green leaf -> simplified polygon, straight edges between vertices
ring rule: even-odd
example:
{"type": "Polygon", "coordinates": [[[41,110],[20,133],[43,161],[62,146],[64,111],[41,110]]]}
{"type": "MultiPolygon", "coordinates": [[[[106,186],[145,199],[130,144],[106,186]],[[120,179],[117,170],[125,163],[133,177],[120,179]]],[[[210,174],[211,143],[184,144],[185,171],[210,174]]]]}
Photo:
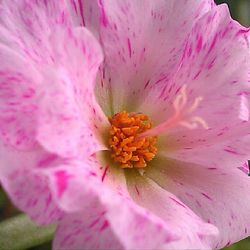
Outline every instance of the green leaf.
{"type": "Polygon", "coordinates": [[[26,215],[22,214],[4,221],[0,223],[0,250],[7,250],[5,249],[18,250],[25,249],[39,245],[47,242],[51,240],[55,231],[55,225],[43,226],[39,226],[31,221],[26,215]]]}

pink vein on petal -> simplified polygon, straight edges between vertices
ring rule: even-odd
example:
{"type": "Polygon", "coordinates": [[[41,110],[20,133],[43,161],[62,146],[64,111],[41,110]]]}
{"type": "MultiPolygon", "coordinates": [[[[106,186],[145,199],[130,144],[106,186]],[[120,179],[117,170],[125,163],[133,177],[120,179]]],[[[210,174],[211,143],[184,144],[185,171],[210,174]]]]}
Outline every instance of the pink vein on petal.
{"type": "Polygon", "coordinates": [[[68,180],[73,176],[71,176],[63,170],[56,171],[54,175],[56,179],[57,191],[58,197],[60,198],[66,189],[68,185],[68,180]]]}

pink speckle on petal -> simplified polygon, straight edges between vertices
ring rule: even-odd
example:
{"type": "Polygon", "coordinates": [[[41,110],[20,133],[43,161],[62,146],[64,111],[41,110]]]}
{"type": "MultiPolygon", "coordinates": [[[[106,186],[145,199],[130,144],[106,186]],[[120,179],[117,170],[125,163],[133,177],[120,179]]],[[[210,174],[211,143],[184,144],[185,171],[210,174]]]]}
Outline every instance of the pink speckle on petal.
{"type": "Polygon", "coordinates": [[[130,39],[128,37],[127,41],[128,45],[129,56],[131,59],[132,53],[132,51],[130,39]]]}
{"type": "Polygon", "coordinates": [[[106,166],[103,172],[101,179],[101,180],[103,183],[106,176],[107,172],[109,168],[109,166],[106,166]]]}
{"type": "Polygon", "coordinates": [[[102,231],[106,229],[107,227],[108,229],[109,224],[107,220],[105,220],[102,226],[101,225],[100,231],[102,231]]]}
{"type": "Polygon", "coordinates": [[[57,194],[60,199],[61,197],[66,189],[67,189],[69,179],[71,178],[71,174],[70,176],[66,171],[61,170],[56,172],[55,172],[54,176],[56,180],[57,190],[57,194]]]}
{"type": "Polygon", "coordinates": [[[107,18],[103,4],[103,1],[101,0],[99,0],[99,3],[101,11],[101,22],[104,27],[106,27],[108,25],[108,21],[107,18]]]}
{"type": "Polygon", "coordinates": [[[201,51],[202,47],[202,37],[200,37],[198,41],[197,46],[196,48],[198,53],[201,51]]]}

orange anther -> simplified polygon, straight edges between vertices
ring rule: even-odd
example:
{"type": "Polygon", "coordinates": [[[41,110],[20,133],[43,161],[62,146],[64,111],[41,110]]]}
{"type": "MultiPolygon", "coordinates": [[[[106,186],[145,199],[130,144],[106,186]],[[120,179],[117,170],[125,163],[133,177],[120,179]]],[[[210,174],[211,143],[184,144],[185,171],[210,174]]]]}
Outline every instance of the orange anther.
{"type": "Polygon", "coordinates": [[[144,132],[152,127],[152,123],[146,115],[142,114],[130,113],[124,111],[114,115],[114,116],[109,119],[111,125],[110,132],[110,137],[109,141],[111,152],[111,156],[114,160],[116,162],[120,163],[122,168],[139,168],[146,167],[148,161],[152,160],[157,152],[156,144],[157,140],[156,136],[150,137],[146,137],[142,138],[137,136],[144,132]]]}

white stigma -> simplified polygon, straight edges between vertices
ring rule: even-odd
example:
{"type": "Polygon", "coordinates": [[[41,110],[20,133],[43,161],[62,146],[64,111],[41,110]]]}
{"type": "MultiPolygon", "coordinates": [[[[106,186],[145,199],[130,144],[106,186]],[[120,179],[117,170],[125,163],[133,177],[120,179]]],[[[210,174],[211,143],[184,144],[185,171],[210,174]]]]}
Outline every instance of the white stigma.
{"type": "Polygon", "coordinates": [[[180,92],[176,97],[173,103],[174,111],[174,115],[164,122],[140,135],[143,137],[144,136],[153,136],[158,135],[169,130],[169,129],[179,125],[183,126],[189,129],[194,129],[200,127],[200,126],[206,129],[209,129],[208,125],[205,120],[201,117],[192,115],[192,114],[198,107],[203,99],[201,96],[196,97],[190,107],[189,105],[189,108],[187,104],[188,100],[187,89],[187,85],[183,85],[181,89],[180,88],[180,92]]]}
{"type": "Polygon", "coordinates": [[[203,97],[199,96],[200,97],[196,97],[191,106],[187,108],[187,99],[188,101],[187,94],[187,85],[183,85],[179,95],[178,94],[176,98],[173,105],[175,110],[175,116],[180,116],[180,119],[179,124],[190,129],[194,129],[198,127],[199,125],[206,129],[208,129],[209,128],[205,120],[199,116],[190,116],[191,113],[197,109],[200,103],[203,99],[203,97]]]}

